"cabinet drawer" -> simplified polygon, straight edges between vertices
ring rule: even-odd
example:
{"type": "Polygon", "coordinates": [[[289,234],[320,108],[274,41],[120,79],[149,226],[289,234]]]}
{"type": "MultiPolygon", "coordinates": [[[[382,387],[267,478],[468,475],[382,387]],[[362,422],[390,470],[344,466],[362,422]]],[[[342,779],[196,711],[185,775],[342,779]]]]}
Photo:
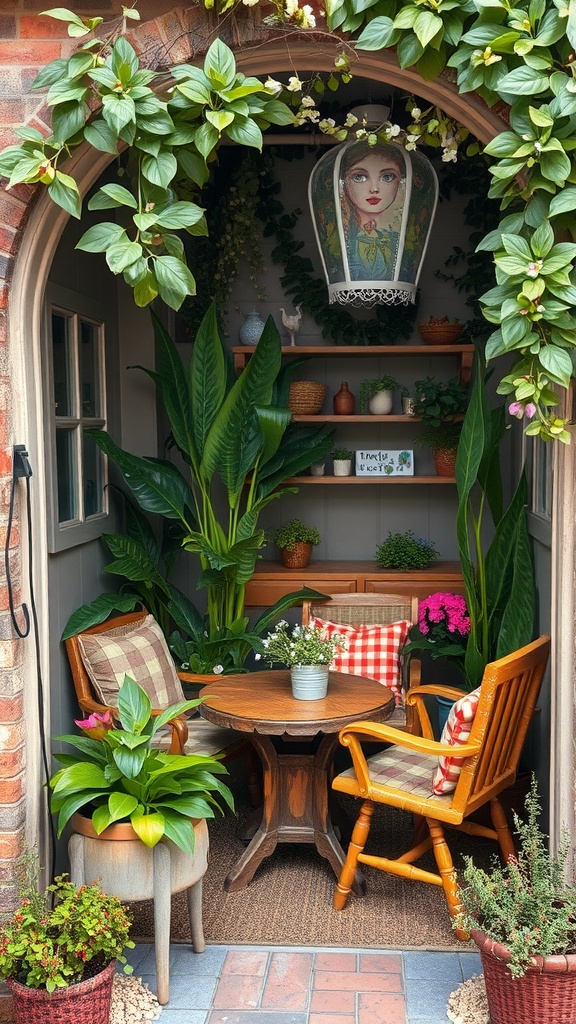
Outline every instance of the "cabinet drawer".
{"type": "Polygon", "coordinates": [[[464,594],[464,584],[461,576],[453,576],[434,579],[409,581],[401,580],[365,579],[365,593],[387,593],[412,594],[422,599],[437,591],[464,594]]]}
{"type": "Polygon", "coordinates": [[[296,591],[305,586],[325,594],[348,593],[355,593],[357,588],[355,580],[335,579],[325,579],[321,580],[310,578],[274,580],[264,580],[256,577],[249,581],[246,587],[246,606],[265,607],[274,603],[286,594],[296,591]]]}

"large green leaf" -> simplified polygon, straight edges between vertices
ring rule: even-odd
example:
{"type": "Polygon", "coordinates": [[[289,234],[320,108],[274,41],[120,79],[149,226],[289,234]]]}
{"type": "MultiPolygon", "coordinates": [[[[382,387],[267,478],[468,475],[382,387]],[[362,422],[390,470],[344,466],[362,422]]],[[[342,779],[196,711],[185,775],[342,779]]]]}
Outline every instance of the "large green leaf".
{"type": "MultiPolygon", "coordinates": [[[[485,557],[486,586],[487,604],[490,614],[508,604],[510,600],[508,591],[509,583],[509,575],[508,568],[513,555],[519,523],[524,519],[528,491],[525,473],[523,472],[511,502],[499,523],[485,557]]],[[[532,589],[530,583],[532,575],[531,561],[524,565],[525,574],[524,588],[527,593],[532,589]]],[[[528,602],[533,608],[533,594],[528,602]]]]}
{"type": "Polygon", "coordinates": [[[127,674],[119,691],[118,702],[118,708],[122,727],[129,732],[140,732],[149,721],[151,710],[151,704],[147,694],[127,674]]]}
{"type": "Polygon", "coordinates": [[[194,436],[193,420],[189,389],[185,370],[180,356],[172,339],[156,314],[151,312],[156,342],[157,364],[158,373],[155,378],[160,387],[165,407],[168,414],[173,435],[177,445],[189,458],[193,466],[197,466],[199,461],[197,448],[194,436]]]}
{"type": "Polygon", "coordinates": [[[534,635],[535,609],[535,589],[532,584],[534,573],[526,517],[525,513],[518,519],[515,541],[512,556],[512,577],[506,605],[501,620],[496,649],[496,657],[502,657],[522,647],[531,641],[534,635]]]}
{"type": "Polygon", "coordinates": [[[227,377],[225,358],[218,328],[216,305],[212,303],[203,318],[196,336],[189,368],[189,385],[191,400],[193,435],[197,456],[200,461],[204,452],[205,442],[214,421],[220,410],[226,393],[227,377]]]}
{"type": "Polygon", "coordinates": [[[163,577],[157,570],[148,550],[136,540],[128,536],[104,534],[102,536],[116,560],[105,567],[105,571],[114,574],[124,576],[132,582],[144,581],[157,587],[169,597],[169,589],[163,577]]]}
{"type": "Polygon", "coordinates": [[[252,627],[254,633],[260,634],[275,624],[283,613],[290,608],[302,604],[304,600],[325,600],[329,599],[329,595],[325,595],[311,588],[304,587],[298,591],[294,591],[284,595],[273,605],[268,608],[261,614],[252,627]]]}
{"type": "Polygon", "coordinates": [[[115,611],[124,613],[134,610],[136,606],[142,603],[141,595],[135,593],[119,594],[110,593],[102,595],[91,602],[80,607],[68,620],[60,638],[61,642],[104,621],[115,611]]]}

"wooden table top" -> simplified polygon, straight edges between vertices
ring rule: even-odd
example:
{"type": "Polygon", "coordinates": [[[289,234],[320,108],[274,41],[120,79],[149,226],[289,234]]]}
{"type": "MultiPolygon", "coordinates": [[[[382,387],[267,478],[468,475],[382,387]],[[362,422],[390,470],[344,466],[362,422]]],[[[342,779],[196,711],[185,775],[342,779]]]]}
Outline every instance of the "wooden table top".
{"type": "Polygon", "coordinates": [[[221,677],[203,688],[198,695],[206,699],[199,709],[201,715],[213,723],[243,732],[256,732],[268,735],[312,736],[319,732],[326,733],[338,732],[344,725],[363,718],[383,722],[391,716],[395,706],[392,692],[379,682],[356,675],[330,671],[327,697],[313,701],[298,700],[292,696],[289,670],[266,671],[221,677]]]}

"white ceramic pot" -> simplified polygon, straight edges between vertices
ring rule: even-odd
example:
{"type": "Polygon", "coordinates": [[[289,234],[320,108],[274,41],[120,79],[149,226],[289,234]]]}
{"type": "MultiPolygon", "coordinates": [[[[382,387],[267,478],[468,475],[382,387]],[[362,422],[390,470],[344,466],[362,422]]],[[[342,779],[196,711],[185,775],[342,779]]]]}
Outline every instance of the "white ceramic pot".
{"type": "Polygon", "coordinates": [[[329,670],[327,666],[295,666],[290,669],[292,693],[295,699],[306,700],[316,700],[324,698],[327,693],[329,677],[329,670]]]}
{"type": "Polygon", "coordinates": [[[313,476],[323,476],[325,471],[325,462],[318,462],[311,464],[310,469],[310,474],[313,476]]]}
{"type": "Polygon", "coordinates": [[[352,468],[352,460],[350,459],[343,460],[339,459],[335,459],[333,464],[334,468],[334,476],[350,476],[352,468]]]}
{"type": "Polygon", "coordinates": [[[393,399],[392,390],[380,390],[369,400],[368,406],[370,413],[376,415],[386,415],[390,413],[392,409],[393,399]]]}

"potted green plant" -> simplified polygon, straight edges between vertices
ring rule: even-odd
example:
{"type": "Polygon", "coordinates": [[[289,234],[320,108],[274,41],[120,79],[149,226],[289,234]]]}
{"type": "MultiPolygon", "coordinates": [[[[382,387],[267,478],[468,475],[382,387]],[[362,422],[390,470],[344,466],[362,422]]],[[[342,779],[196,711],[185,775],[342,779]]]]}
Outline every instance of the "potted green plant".
{"type": "Polygon", "coordinates": [[[340,446],[333,449],[331,453],[333,461],[335,476],[350,476],[352,469],[352,462],[354,455],[353,451],[346,447],[340,446]]]}
{"type": "Polygon", "coordinates": [[[279,549],[283,565],[288,568],[304,568],[308,565],[312,552],[312,548],[320,543],[320,534],[317,528],[308,526],[298,519],[294,518],[276,530],[274,541],[279,549]]]}
{"type": "Polygon", "coordinates": [[[464,414],[466,410],[468,401],[468,390],[460,381],[457,376],[453,377],[446,381],[440,381],[435,376],[429,377],[414,382],[414,405],[415,415],[421,418],[425,426],[438,428],[445,421],[453,422],[455,418],[464,414]]]}
{"type": "Polygon", "coordinates": [[[431,427],[418,433],[414,438],[414,442],[423,448],[428,448],[432,451],[437,475],[441,476],[454,477],[457,453],[462,427],[461,423],[444,422],[437,427],[431,427]]]}
{"type": "Polygon", "coordinates": [[[105,894],[97,883],[77,888],[62,874],[43,893],[37,889],[38,862],[31,853],[20,860],[20,903],[9,920],[0,926],[0,977],[5,979],[11,991],[16,1024],[44,1021],[48,1024],[57,1020],[63,1024],[89,1021],[93,1024],[109,1024],[113,977],[118,962],[125,964],[125,972],[132,972],[123,954],[125,949],[135,947],[130,937],[131,915],[116,896],[105,894]]]}
{"type": "Polygon", "coordinates": [[[468,930],[480,949],[491,1021],[495,1024],[551,1024],[574,1019],[576,1003],[576,887],[566,880],[566,868],[570,845],[568,836],[564,835],[556,857],[549,852],[547,841],[539,826],[540,804],[535,779],[526,800],[526,819],[514,815],[518,844],[517,857],[509,857],[504,867],[496,861],[488,871],[474,865],[471,857],[465,857],[465,867],[459,883],[458,893],[461,907],[455,926],[468,930]]]}
{"type": "Polygon", "coordinates": [[[336,632],[330,636],[324,628],[316,625],[297,625],[291,628],[287,622],[282,620],[277,625],[274,631],[262,640],[262,656],[269,665],[283,665],[290,669],[292,693],[296,699],[313,700],[326,696],[329,678],[329,666],[336,654],[346,648],[346,639],[336,632]]]}
{"type": "Polygon", "coordinates": [[[376,547],[376,562],[379,568],[386,569],[397,569],[403,571],[427,568],[438,554],[433,543],[429,540],[421,538],[416,538],[413,532],[409,530],[403,533],[388,533],[387,538],[376,547]]]}
{"type": "Polygon", "coordinates": [[[381,378],[365,379],[360,383],[359,399],[360,403],[360,412],[364,414],[369,412],[375,415],[385,415],[391,412],[393,400],[392,391],[400,386],[394,377],[387,375],[381,378]]]}
{"type": "Polygon", "coordinates": [[[459,340],[465,326],[460,322],[458,318],[453,318],[446,315],[441,317],[430,316],[428,322],[418,325],[418,330],[425,343],[440,345],[453,343],[459,340]]]}

